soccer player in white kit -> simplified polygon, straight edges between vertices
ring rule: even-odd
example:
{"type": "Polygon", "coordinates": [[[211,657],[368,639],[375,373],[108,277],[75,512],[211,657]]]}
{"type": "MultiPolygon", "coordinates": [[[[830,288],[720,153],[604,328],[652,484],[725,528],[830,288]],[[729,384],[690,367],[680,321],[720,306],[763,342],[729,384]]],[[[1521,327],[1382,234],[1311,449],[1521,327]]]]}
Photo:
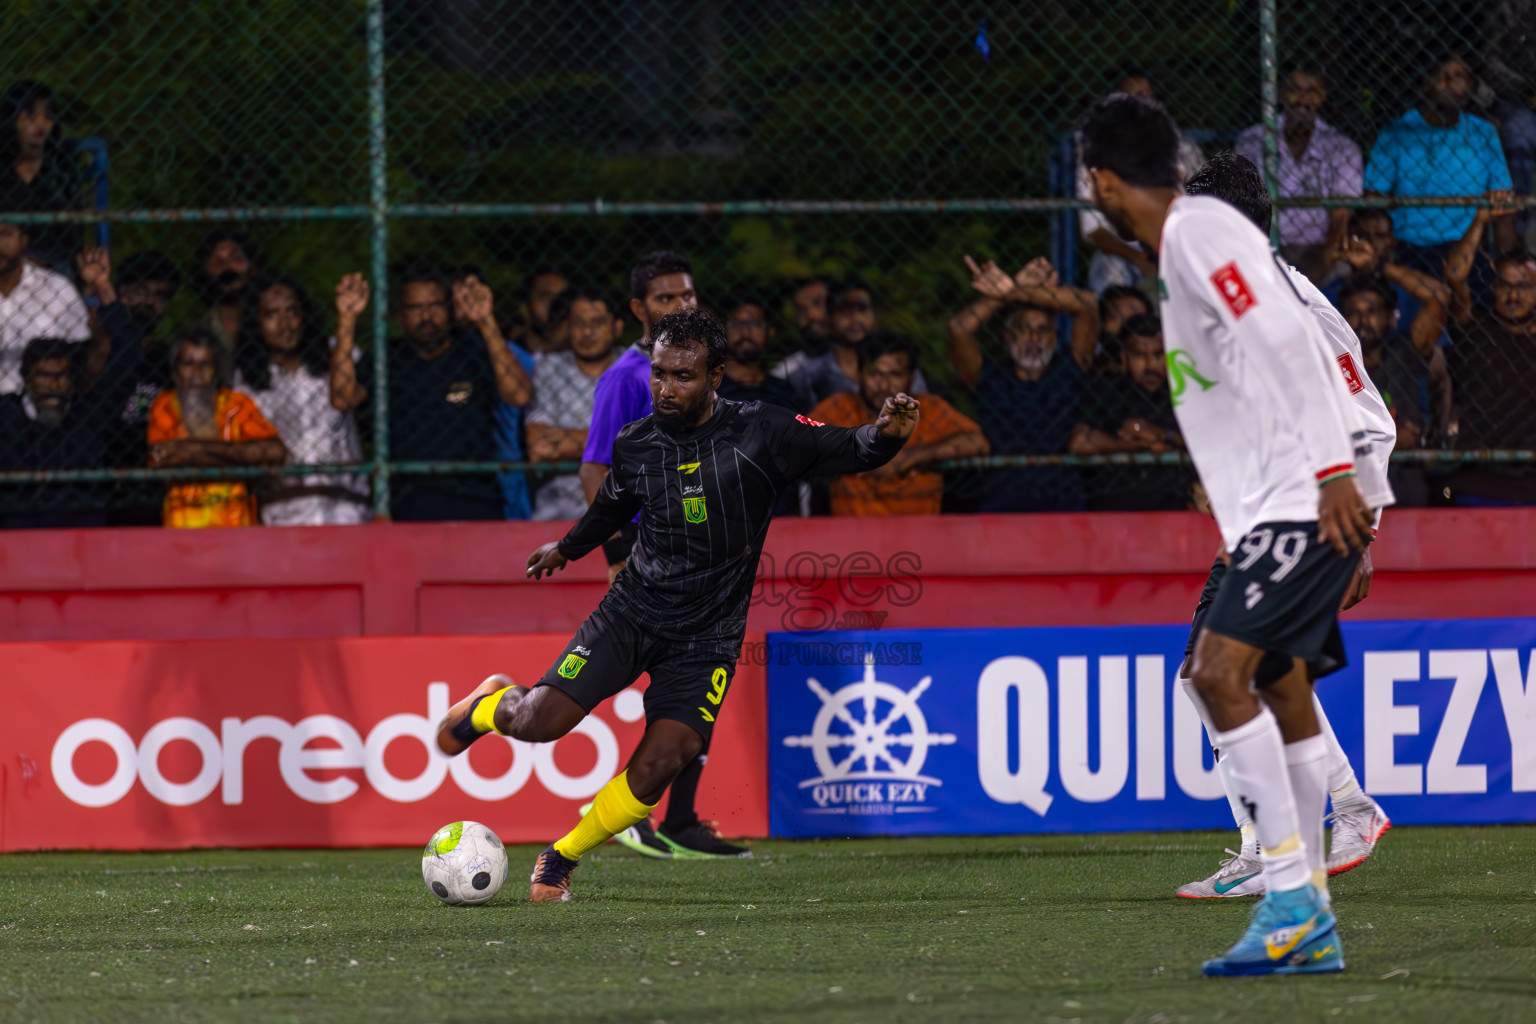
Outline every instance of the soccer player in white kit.
{"type": "Polygon", "coordinates": [[[1098,207],[1117,230],[1158,252],[1161,311],[1176,416],[1232,560],[1194,648],[1192,678],[1261,846],[1267,887],[1241,940],[1203,966],[1209,976],[1339,971],[1344,964],[1323,861],[1323,810],[1327,795],[1327,747],[1315,715],[1311,681],[1346,662],[1336,615],[1371,531],[1372,509],[1392,502],[1384,479],[1372,480],[1365,496],[1356,484],[1357,467],[1376,478],[1370,441],[1358,422],[1340,373],[1324,356],[1320,327],[1269,248],[1268,240],[1243,214],[1217,198],[1180,195],[1176,126],[1159,104],[1118,93],[1097,101],[1082,124],[1083,156],[1098,207]],[[1282,675],[1258,673],[1267,656],[1288,656],[1282,675]]]}
{"type": "MultiPolygon", "coordinates": [[[[1365,371],[1359,340],[1342,316],[1316,287],[1294,267],[1285,266],[1286,275],[1318,321],[1326,344],[1324,354],[1338,367],[1372,445],[1379,471],[1385,475],[1396,438],[1396,425],[1379,392],[1365,371]]],[[[1376,802],[1364,793],[1315,693],[1315,709],[1328,749],[1328,786],[1333,807],[1333,824],[1326,867],[1330,876],[1340,874],[1363,863],[1391,822],[1376,802]]],[[[1254,828],[1229,778],[1230,769],[1216,749],[1216,765],[1241,835],[1238,851],[1227,850],[1229,856],[1211,876],[1181,887],[1177,895],[1188,898],[1216,898],[1244,896],[1264,891],[1263,869],[1254,828]]],[[[1218,153],[1184,184],[1186,195],[1209,195],[1233,205],[1268,236],[1273,216],[1272,202],[1259,170],[1248,158],[1233,152],[1218,153]]],[[[1228,566],[1218,556],[1195,614],[1180,681],[1203,716],[1205,706],[1193,696],[1193,683],[1188,677],[1189,660],[1202,623],[1228,566]]],[[[1369,590],[1371,567],[1367,549],[1342,607],[1347,608],[1364,599],[1369,590]]],[[[1217,732],[1207,717],[1205,725],[1211,737],[1217,732]]]]}

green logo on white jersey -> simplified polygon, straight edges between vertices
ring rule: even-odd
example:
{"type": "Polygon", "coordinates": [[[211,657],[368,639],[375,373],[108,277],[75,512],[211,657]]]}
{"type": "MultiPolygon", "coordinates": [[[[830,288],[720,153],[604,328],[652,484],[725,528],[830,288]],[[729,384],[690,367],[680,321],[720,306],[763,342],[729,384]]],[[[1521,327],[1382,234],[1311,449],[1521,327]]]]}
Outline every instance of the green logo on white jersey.
{"type": "Polygon", "coordinates": [[[1201,391],[1206,391],[1216,386],[1217,382],[1209,380],[1201,375],[1192,356],[1184,349],[1172,349],[1167,352],[1166,356],[1170,385],[1170,392],[1173,406],[1178,406],[1187,385],[1187,378],[1192,379],[1199,384],[1201,391]]]}

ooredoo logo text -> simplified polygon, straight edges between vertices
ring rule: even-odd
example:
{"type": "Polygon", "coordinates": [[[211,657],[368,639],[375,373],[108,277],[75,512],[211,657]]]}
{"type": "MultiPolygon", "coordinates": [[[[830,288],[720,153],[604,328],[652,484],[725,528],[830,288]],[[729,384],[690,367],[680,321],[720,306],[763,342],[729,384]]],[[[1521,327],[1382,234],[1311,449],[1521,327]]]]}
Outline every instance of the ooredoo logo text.
{"type": "MultiPolygon", "coordinates": [[[[335,769],[362,769],[364,783],[391,802],[413,803],[434,794],[448,777],[470,798],[489,801],[507,799],[535,778],[550,794],[567,799],[590,798],[618,771],[620,751],[613,729],[596,715],[585,718],[570,735],[585,738],[597,752],[591,770],[571,776],[555,762],[556,743],[530,744],[500,736],[511,747],[511,763],[499,776],[480,775],[468,757],[446,758],[435,747],[435,727],[449,707],[449,686],[437,681],[427,686],[425,714],[398,713],[380,720],[364,736],[353,723],[332,714],[315,714],[293,721],[269,714],[248,718],[224,717],[215,724],[184,716],[168,717],[152,724],[137,741],[121,724],[106,718],[86,718],[68,725],[55,740],[50,757],[52,779],[64,795],[79,806],[107,807],[126,797],[138,782],[153,799],[172,806],[193,805],[218,792],[223,805],[239,805],[245,801],[245,773],[249,747],[258,738],[277,741],[277,765],[282,782],[298,799],[317,804],[339,803],[354,796],[362,787],[356,778],[334,775],[335,769]],[[197,750],[198,771],[188,781],[173,782],[161,771],[160,756],[169,743],[187,741],[197,750]],[[90,743],[103,743],[113,752],[113,771],[104,782],[86,782],[75,770],[76,753],[90,743]],[[426,766],[414,777],[398,777],[386,764],[385,751],[396,742],[420,744],[427,752],[426,766]],[[322,748],[310,744],[322,738],[331,742],[322,748]],[[323,770],[331,777],[317,778],[311,773],[323,770]]],[[[612,710],[621,721],[634,722],[644,716],[640,691],[628,690],[616,696],[612,710]]]]}

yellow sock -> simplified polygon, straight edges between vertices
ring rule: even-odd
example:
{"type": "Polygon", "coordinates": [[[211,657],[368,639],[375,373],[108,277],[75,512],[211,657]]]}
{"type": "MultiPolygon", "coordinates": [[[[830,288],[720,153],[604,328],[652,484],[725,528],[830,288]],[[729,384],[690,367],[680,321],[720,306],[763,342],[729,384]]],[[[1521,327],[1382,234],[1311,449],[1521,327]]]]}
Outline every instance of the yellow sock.
{"type": "Polygon", "coordinates": [[[513,687],[505,687],[488,696],[477,703],[471,714],[471,722],[474,728],[482,734],[497,731],[494,722],[494,714],[504,694],[513,687]]]}
{"type": "Polygon", "coordinates": [[[555,850],[567,859],[576,860],[615,835],[645,819],[657,805],[645,805],[631,792],[625,771],[607,783],[596,796],[592,807],[571,832],[554,843],[555,850]]]}

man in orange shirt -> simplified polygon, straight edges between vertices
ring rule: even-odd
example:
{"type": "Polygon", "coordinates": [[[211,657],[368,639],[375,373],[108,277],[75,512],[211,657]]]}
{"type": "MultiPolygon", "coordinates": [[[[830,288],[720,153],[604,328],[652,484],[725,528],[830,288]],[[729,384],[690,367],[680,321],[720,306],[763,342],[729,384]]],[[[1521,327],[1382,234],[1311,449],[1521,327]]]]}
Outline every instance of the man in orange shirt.
{"type": "MultiPolygon", "coordinates": [[[[914,395],[920,406],[918,424],[906,447],[884,466],[870,472],[840,476],[830,486],[833,515],[912,515],[940,513],[943,488],[942,474],[927,467],[942,460],[988,454],[990,447],[980,427],[943,399],[931,394],[914,395]]],[[[836,393],[814,406],[810,419],[842,427],[853,427],[874,421],[886,399],[901,393],[911,394],[916,367],[916,350],[909,338],[886,331],[875,331],[858,347],[859,393],[836,393]]]]}
{"type": "MultiPolygon", "coordinates": [[[[281,465],[286,459],[286,448],[274,427],[263,417],[253,400],[243,394],[217,385],[218,342],[207,328],[195,327],[182,334],[172,345],[172,375],[175,389],[161,392],[152,404],[148,429],[149,463],[153,468],[281,465]]],[[[183,528],[245,526],[257,523],[253,498],[242,481],[173,484],[166,496],[163,517],[165,526],[183,528]]]]}

